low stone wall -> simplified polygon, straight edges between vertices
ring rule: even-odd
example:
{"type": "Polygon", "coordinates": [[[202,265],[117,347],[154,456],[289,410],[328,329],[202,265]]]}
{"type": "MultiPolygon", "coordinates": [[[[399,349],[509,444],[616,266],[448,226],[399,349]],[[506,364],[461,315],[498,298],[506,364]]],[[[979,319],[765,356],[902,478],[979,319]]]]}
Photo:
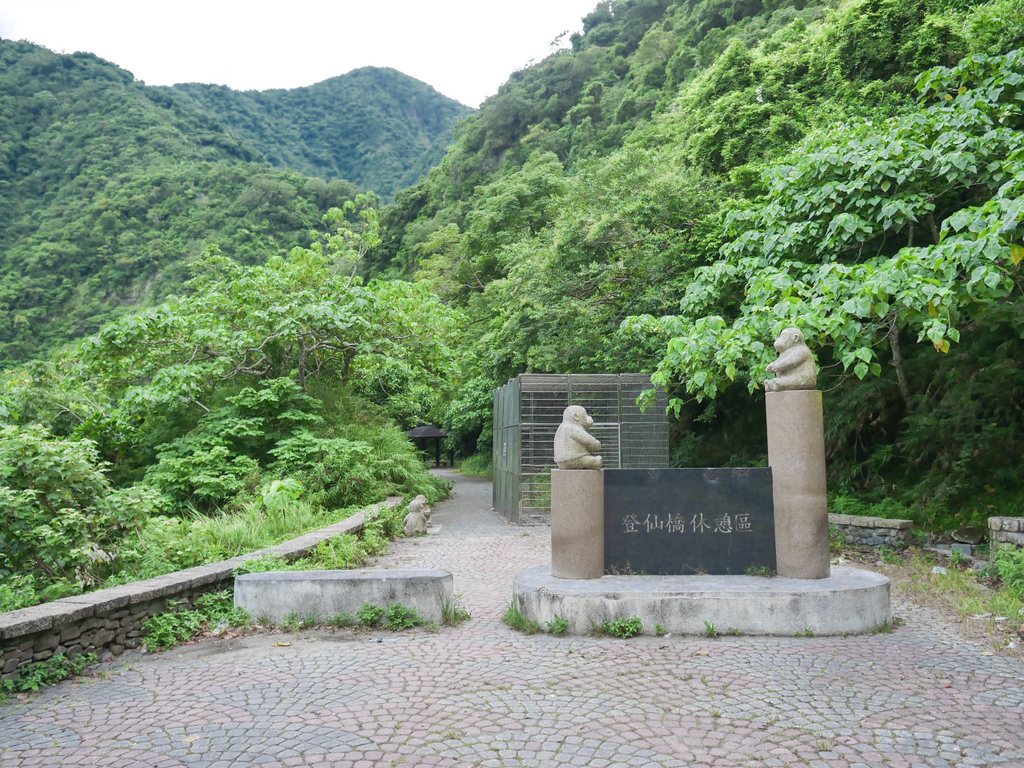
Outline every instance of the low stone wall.
{"type": "Polygon", "coordinates": [[[1010,545],[1018,547],[1024,547],[1024,517],[989,517],[988,522],[988,533],[990,545],[994,550],[997,546],[1010,545]]]}
{"type": "Polygon", "coordinates": [[[366,517],[381,507],[392,508],[402,502],[401,497],[390,497],[387,501],[323,529],[275,546],[213,564],[197,567],[147,580],[67,598],[6,613],[0,614],[0,680],[13,678],[20,667],[58,655],[74,656],[83,653],[94,652],[103,657],[111,657],[141,644],[142,625],[146,620],[167,610],[170,602],[176,602],[182,608],[189,608],[197,597],[205,593],[232,587],[234,579],[233,570],[246,561],[268,554],[275,554],[291,560],[310,554],[320,542],[347,533],[355,533],[362,530],[366,517]]]}
{"type": "Polygon", "coordinates": [[[828,514],[829,526],[835,526],[836,532],[844,536],[848,544],[856,546],[879,546],[902,547],[911,543],[914,521],[839,514],[828,514]]]}

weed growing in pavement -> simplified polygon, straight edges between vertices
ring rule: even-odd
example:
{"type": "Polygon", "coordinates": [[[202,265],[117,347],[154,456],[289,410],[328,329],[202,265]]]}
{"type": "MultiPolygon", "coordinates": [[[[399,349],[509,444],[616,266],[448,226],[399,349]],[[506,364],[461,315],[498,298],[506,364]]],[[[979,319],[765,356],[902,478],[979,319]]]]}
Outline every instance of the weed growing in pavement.
{"type": "Polygon", "coordinates": [[[887,565],[900,565],[903,561],[902,553],[887,545],[880,545],[877,551],[880,560],[887,565]]]}
{"type": "Polygon", "coordinates": [[[716,625],[711,622],[707,620],[704,620],[705,632],[705,636],[712,638],[719,636],[720,633],[716,625]]]}
{"type": "Polygon", "coordinates": [[[45,686],[52,685],[69,677],[80,674],[87,666],[95,662],[98,657],[93,652],[72,657],[61,654],[19,668],[15,677],[0,682],[0,704],[5,703],[10,693],[36,691],[45,686]]]}
{"type": "Polygon", "coordinates": [[[342,612],[329,617],[325,622],[326,625],[335,628],[341,628],[353,626],[356,622],[356,618],[346,612],[342,612]]]}
{"type": "Polygon", "coordinates": [[[886,620],[869,632],[869,634],[892,634],[897,626],[896,620],[886,620]]]}
{"type": "Polygon", "coordinates": [[[749,566],[746,570],[746,575],[751,576],[756,576],[766,578],[773,578],[777,575],[776,571],[767,566],[749,566]]]}
{"type": "Polygon", "coordinates": [[[190,640],[205,627],[221,626],[225,627],[248,627],[251,623],[248,613],[243,609],[234,607],[232,590],[224,590],[219,592],[205,594],[196,599],[192,610],[175,610],[180,603],[173,601],[168,602],[168,611],[152,617],[143,623],[143,640],[150,649],[157,650],[166,649],[190,640]]]}
{"type": "Polygon", "coordinates": [[[471,615],[467,609],[461,604],[462,595],[460,594],[451,599],[445,598],[442,603],[442,624],[449,626],[456,626],[463,622],[471,619],[471,615]]]}
{"type": "Polygon", "coordinates": [[[737,628],[733,627],[726,628],[725,634],[731,636],[739,636],[740,632],[737,628]]]}
{"type": "Polygon", "coordinates": [[[549,633],[557,635],[563,635],[568,628],[569,624],[569,621],[557,615],[555,615],[553,619],[547,623],[547,628],[549,633]]]}
{"type": "Polygon", "coordinates": [[[656,624],[655,630],[656,634],[660,636],[668,634],[667,630],[664,626],[660,624],[656,624]]]}
{"type": "Polygon", "coordinates": [[[386,628],[392,631],[400,631],[411,628],[424,622],[418,615],[415,609],[411,609],[401,604],[397,603],[390,606],[386,611],[384,615],[384,624],[386,628]]]}
{"type": "Polygon", "coordinates": [[[802,631],[797,631],[795,634],[796,637],[805,637],[809,638],[814,637],[814,632],[812,629],[808,628],[802,631]]]}
{"type": "Polygon", "coordinates": [[[363,626],[370,627],[377,625],[385,615],[385,610],[383,607],[364,602],[363,606],[356,613],[358,620],[363,626]]]}
{"type": "Polygon", "coordinates": [[[605,632],[614,636],[622,638],[630,638],[640,633],[642,629],[642,620],[638,617],[630,617],[628,618],[621,618],[611,622],[604,622],[602,626],[605,632]]]}
{"type": "Polygon", "coordinates": [[[201,628],[203,624],[203,619],[198,612],[189,610],[177,611],[178,601],[168,601],[169,611],[152,617],[144,622],[142,626],[144,643],[152,650],[159,650],[168,648],[190,640],[201,628]]]}
{"type": "Polygon", "coordinates": [[[280,628],[290,633],[298,634],[301,628],[301,623],[297,613],[298,612],[292,611],[284,617],[280,625],[280,628]]]}
{"type": "Polygon", "coordinates": [[[510,603],[502,619],[503,622],[512,629],[527,634],[535,634],[541,630],[539,623],[526,617],[514,603],[510,603]]]}

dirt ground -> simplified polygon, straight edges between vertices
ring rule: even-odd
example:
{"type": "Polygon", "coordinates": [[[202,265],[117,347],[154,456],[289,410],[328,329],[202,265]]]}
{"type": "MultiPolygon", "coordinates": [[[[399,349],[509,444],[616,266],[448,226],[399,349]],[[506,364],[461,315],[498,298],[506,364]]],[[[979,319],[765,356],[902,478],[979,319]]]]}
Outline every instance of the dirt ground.
{"type": "MultiPolygon", "coordinates": [[[[969,576],[970,567],[955,565],[942,553],[911,548],[889,554],[884,562],[873,548],[844,548],[837,553],[833,551],[833,564],[844,562],[877,572],[889,578],[894,606],[894,614],[899,617],[898,604],[902,601],[911,602],[939,613],[946,618],[955,631],[967,639],[991,648],[993,653],[1024,661],[1024,615],[1013,615],[1002,617],[986,611],[989,615],[964,613],[958,606],[959,592],[940,588],[937,582],[934,589],[920,589],[921,582],[931,575],[913,560],[926,553],[934,556],[936,565],[952,570],[958,570],[969,576]]],[[[980,595],[991,596],[997,583],[994,579],[976,579],[976,585],[980,595]]]]}

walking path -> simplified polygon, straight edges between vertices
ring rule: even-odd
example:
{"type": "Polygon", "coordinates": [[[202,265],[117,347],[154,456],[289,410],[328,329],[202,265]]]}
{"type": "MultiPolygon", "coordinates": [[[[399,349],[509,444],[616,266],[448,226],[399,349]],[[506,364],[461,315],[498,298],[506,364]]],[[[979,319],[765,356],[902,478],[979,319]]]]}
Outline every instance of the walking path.
{"type": "Polygon", "coordinates": [[[472,620],[436,633],[318,632],[208,641],[162,653],[120,658],[98,677],[69,681],[0,707],[0,767],[9,768],[104,766],[162,768],[441,766],[829,766],[1024,766],[1024,666],[960,639],[923,609],[897,604],[894,609],[907,623],[891,634],[843,638],[564,638],[513,633],[499,621],[508,603],[515,571],[549,562],[549,529],[510,527],[489,511],[490,484],[460,477],[454,498],[437,506],[433,520],[443,528],[436,536],[395,542],[378,567],[439,567],[451,570],[472,620]]]}

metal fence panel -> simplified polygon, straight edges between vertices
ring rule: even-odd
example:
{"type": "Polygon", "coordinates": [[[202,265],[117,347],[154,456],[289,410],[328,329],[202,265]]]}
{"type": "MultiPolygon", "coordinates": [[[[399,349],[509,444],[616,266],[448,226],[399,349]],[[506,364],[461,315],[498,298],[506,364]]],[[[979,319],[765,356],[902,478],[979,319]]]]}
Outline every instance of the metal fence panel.
{"type": "Polygon", "coordinates": [[[518,524],[550,515],[550,471],[555,465],[553,457],[554,436],[567,405],[583,405],[596,423],[590,432],[602,442],[602,456],[606,468],[664,468],[668,466],[668,427],[666,414],[667,398],[663,391],[658,392],[654,403],[644,411],[635,403],[642,391],[652,388],[650,377],[642,374],[522,374],[494,392],[494,487],[493,496],[494,508],[507,519],[518,524]]]}

